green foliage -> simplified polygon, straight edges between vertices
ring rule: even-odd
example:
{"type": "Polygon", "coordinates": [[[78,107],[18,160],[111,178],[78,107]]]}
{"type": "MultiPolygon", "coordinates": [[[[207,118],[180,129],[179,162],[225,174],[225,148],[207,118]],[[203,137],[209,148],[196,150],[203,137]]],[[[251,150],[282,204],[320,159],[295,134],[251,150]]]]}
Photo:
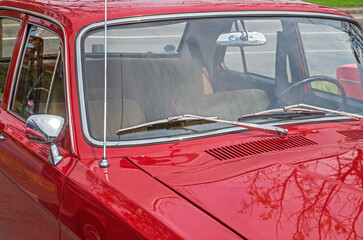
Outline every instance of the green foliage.
{"type": "Polygon", "coordinates": [[[319,81],[317,82],[313,82],[312,85],[313,88],[323,91],[335,94],[338,94],[338,91],[337,86],[329,82],[319,81]]]}
{"type": "Polygon", "coordinates": [[[352,7],[363,6],[363,0],[326,0],[306,0],[306,2],[309,2],[324,5],[334,7],[352,7]]]}

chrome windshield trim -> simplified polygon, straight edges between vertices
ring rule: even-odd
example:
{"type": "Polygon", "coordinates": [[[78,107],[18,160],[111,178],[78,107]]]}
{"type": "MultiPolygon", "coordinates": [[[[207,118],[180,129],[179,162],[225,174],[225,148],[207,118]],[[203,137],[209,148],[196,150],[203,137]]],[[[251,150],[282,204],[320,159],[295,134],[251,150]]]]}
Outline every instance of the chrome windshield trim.
{"type": "MultiPolygon", "coordinates": [[[[70,104],[69,78],[68,53],[68,44],[66,32],[62,24],[56,20],[48,16],[27,10],[22,9],[14,7],[0,6],[0,10],[6,10],[19,12],[37,17],[45,19],[57,25],[61,30],[63,34],[64,47],[63,52],[64,50],[64,66],[66,87],[65,91],[67,96],[67,110],[69,127],[70,131],[71,149],[73,154],[77,155],[75,151],[75,146],[73,126],[73,121],[70,104]]],[[[15,71],[14,78],[12,84],[10,97],[9,102],[12,100],[13,87],[14,81],[17,76],[18,71],[20,62],[19,57],[21,55],[18,55],[17,63],[15,71]]],[[[21,51],[19,54],[22,54],[24,47],[24,38],[28,35],[25,31],[22,42],[21,51]]]]}
{"type": "MultiPolygon", "coordinates": [[[[209,18],[228,17],[235,17],[239,16],[250,17],[302,17],[323,18],[328,19],[349,21],[359,26],[356,20],[350,17],[342,15],[325,13],[313,12],[276,11],[226,11],[224,12],[185,13],[175,14],[152,15],[150,16],[131,17],[119,19],[108,20],[108,26],[123,24],[140,23],[156,21],[171,20],[194,19],[209,17],[209,18]]],[[[89,31],[104,26],[104,21],[91,24],[82,29],[78,34],[76,38],[76,56],[77,66],[76,71],[78,91],[80,114],[83,135],[85,140],[90,144],[98,147],[102,147],[103,141],[92,138],[88,130],[88,126],[86,116],[85,102],[83,84],[82,71],[83,67],[81,47],[82,40],[85,34],[89,31]]],[[[236,127],[232,127],[230,128],[211,131],[207,133],[189,134],[186,136],[181,136],[163,137],[151,139],[120,141],[107,141],[106,145],[110,147],[121,146],[136,146],[159,143],[184,140],[229,133],[239,131],[247,130],[246,128],[236,127]]],[[[278,124],[278,126],[282,126],[291,124],[291,123],[278,124]]],[[[321,117],[318,121],[324,121],[321,117]]],[[[314,122],[311,118],[308,122],[314,122]]],[[[294,121],[301,123],[305,121],[294,121]]],[[[277,126],[277,124],[273,124],[270,126],[277,126]]],[[[332,120],[331,116],[329,119],[332,120]]]]}
{"type": "MultiPolygon", "coordinates": [[[[303,17],[322,18],[340,20],[346,20],[358,24],[358,22],[353,18],[347,16],[335,14],[314,12],[306,12],[284,11],[226,11],[222,12],[214,12],[192,13],[168,14],[154,15],[134,17],[130,17],[118,19],[108,20],[108,26],[111,26],[119,24],[142,23],[146,22],[170,20],[194,19],[208,17],[212,18],[225,17],[235,17],[239,16],[250,17],[303,17]]],[[[101,22],[94,23],[87,26],[80,31],[77,37],[77,44],[78,46],[78,41],[84,34],[86,32],[94,28],[101,27],[105,24],[102,20],[101,22]]]]}
{"type": "MultiPolygon", "coordinates": [[[[163,137],[152,139],[135,140],[121,141],[108,141],[106,146],[113,147],[123,147],[138,146],[163,143],[179,141],[189,140],[220,135],[233,133],[240,132],[250,131],[249,129],[240,127],[228,127],[226,128],[212,131],[205,133],[190,133],[186,135],[182,135],[167,137],[163,137]]],[[[304,124],[311,124],[323,122],[340,121],[356,121],[347,117],[339,116],[332,116],[330,117],[316,118],[312,119],[296,120],[287,121],[283,123],[279,122],[280,123],[269,123],[269,126],[275,126],[281,127],[299,124],[299,125],[304,124]]],[[[97,140],[92,140],[91,144],[97,147],[102,147],[103,141],[97,140]]],[[[257,132],[256,136],[262,134],[257,132]]]]}

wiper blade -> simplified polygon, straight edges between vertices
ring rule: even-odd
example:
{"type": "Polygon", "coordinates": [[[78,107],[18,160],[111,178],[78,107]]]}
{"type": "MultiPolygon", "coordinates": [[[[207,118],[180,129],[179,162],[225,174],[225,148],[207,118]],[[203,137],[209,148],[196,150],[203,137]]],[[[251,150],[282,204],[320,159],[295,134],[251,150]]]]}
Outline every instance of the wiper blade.
{"type": "Polygon", "coordinates": [[[125,128],[120,129],[116,131],[116,134],[120,135],[126,133],[131,132],[138,129],[145,128],[154,128],[161,127],[164,125],[168,125],[176,123],[190,122],[197,121],[201,121],[210,123],[212,119],[217,119],[217,117],[206,117],[202,119],[203,118],[192,118],[187,116],[189,115],[178,115],[180,116],[176,116],[163,119],[159,120],[152,121],[136,125],[131,127],[125,128]]]}
{"type": "Polygon", "coordinates": [[[287,136],[288,130],[273,126],[267,125],[261,125],[250,123],[243,123],[235,121],[222,120],[215,117],[206,117],[189,114],[182,115],[171,117],[164,119],[145,123],[130,127],[117,130],[116,134],[120,135],[128,132],[142,128],[155,127],[162,125],[182,122],[197,121],[201,121],[221,123],[227,124],[235,126],[247,128],[252,130],[261,131],[266,133],[278,135],[278,136],[283,138],[287,136]]]}
{"type": "Polygon", "coordinates": [[[263,111],[252,114],[245,115],[241,116],[238,120],[254,119],[258,119],[260,115],[262,119],[266,117],[271,116],[271,118],[278,118],[280,114],[282,118],[283,116],[284,118],[284,114],[291,114],[291,116],[296,115],[296,116],[300,115],[310,116],[325,115],[325,113],[332,113],[343,116],[351,118],[356,120],[363,121],[363,115],[351,113],[340,111],[324,108],[306,104],[294,104],[296,105],[291,105],[280,108],[263,111]]]}
{"type": "Polygon", "coordinates": [[[277,111],[265,112],[267,111],[257,113],[244,115],[239,118],[238,117],[238,121],[255,120],[259,119],[276,118],[286,118],[301,117],[308,116],[312,117],[317,116],[325,116],[325,112],[312,110],[313,111],[299,111],[289,112],[281,111],[281,109],[277,111]]]}
{"type": "Polygon", "coordinates": [[[338,115],[348,117],[359,121],[363,121],[363,115],[359,114],[350,113],[346,112],[329,109],[324,108],[311,105],[303,104],[294,104],[296,105],[292,105],[284,107],[283,106],[284,111],[288,111],[297,109],[302,107],[303,108],[311,109],[315,110],[322,111],[329,113],[333,113],[338,115]]]}

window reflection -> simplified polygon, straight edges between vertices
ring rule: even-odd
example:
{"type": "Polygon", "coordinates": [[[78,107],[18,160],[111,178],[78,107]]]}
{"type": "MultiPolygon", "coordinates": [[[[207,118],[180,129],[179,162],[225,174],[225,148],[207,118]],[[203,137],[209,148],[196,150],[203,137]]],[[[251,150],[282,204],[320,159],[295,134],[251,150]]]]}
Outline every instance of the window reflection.
{"type": "Polygon", "coordinates": [[[39,27],[31,27],[29,33],[22,66],[16,92],[15,100],[13,104],[13,109],[22,116],[26,118],[34,114],[46,113],[53,114],[65,117],[64,81],[62,74],[62,53],[61,42],[58,36],[51,32],[39,27]]]}

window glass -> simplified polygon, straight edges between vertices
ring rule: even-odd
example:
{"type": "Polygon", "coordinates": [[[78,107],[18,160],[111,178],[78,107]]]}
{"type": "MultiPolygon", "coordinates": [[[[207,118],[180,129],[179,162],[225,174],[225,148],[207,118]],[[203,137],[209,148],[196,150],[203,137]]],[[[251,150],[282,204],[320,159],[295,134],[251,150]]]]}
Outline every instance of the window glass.
{"type": "Polygon", "coordinates": [[[61,42],[58,36],[52,32],[39,27],[31,27],[29,33],[18,82],[16,89],[15,98],[13,104],[13,110],[22,116],[26,118],[34,114],[40,114],[45,113],[57,115],[65,117],[65,106],[64,89],[62,53],[61,42]]]}
{"type": "Polygon", "coordinates": [[[6,80],[9,67],[14,48],[16,40],[20,27],[20,21],[16,20],[8,19],[1,19],[0,17],[0,104],[1,104],[6,80]]]}
{"type": "Polygon", "coordinates": [[[239,47],[226,47],[226,51],[224,61],[225,66],[229,69],[241,72],[244,72],[243,64],[242,60],[241,51],[239,47]]]}
{"type": "Polygon", "coordinates": [[[249,32],[256,32],[263,33],[267,40],[266,44],[258,46],[249,46],[241,47],[243,51],[238,47],[227,47],[226,55],[224,61],[227,68],[238,71],[242,72],[244,71],[261,75],[273,78],[275,78],[275,69],[276,47],[277,32],[282,30],[282,28],[280,20],[262,20],[253,19],[249,20],[243,20],[244,27],[241,22],[242,21],[237,21],[237,29],[234,22],[232,26],[231,31],[244,31],[244,28],[249,32]],[[243,68],[241,52],[244,52],[247,70],[243,68]]]}
{"type": "MultiPolygon", "coordinates": [[[[344,109],[344,97],[339,96],[339,91],[334,95],[319,91],[304,91],[305,84],[291,86],[308,77],[307,67],[315,64],[309,56],[305,59],[303,49],[307,50],[311,43],[301,44],[298,24],[312,24],[312,29],[304,28],[306,32],[318,32],[310,35],[312,40],[321,33],[314,30],[314,25],[321,25],[327,29],[332,28],[325,33],[332,36],[324,38],[324,44],[339,44],[339,41],[332,42],[329,38],[344,35],[342,44],[351,46],[349,60],[338,64],[346,64],[333,71],[339,71],[340,80],[345,87],[346,95],[355,101],[348,101],[350,111],[361,112],[360,100],[363,99],[360,76],[363,76],[363,68],[361,64],[363,60],[362,39],[358,34],[360,30],[348,22],[315,18],[271,17],[244,17],[224,18],[213,18],[147,22],[114,25],[109,28],[110,33],[107,72],[107,141],[135,141],[146,139],[153,141],[159,137],[166,138],[182,135],[204,133],[231,127],[227,124],[191,122],[181,124],[177,123],[159,125],[152,122],[162,120],[166,122],[172,117],[189,114],[235,121],[241,116],[277,107],[303,103],[331,109],[344,109]],[[161,49],[167,44],[175,42],[175,35],[183,38],[176,51],[161,49]],[[184,34],[180,34],[170,31],[176,26],[183,26],[187,22],[184,34]],[[126,37],[135,41],[126,42],[126,37]]],[[[102,44],[102,25],[98,28],[91,29],[79,38],[79,51],[82,61],[78,69],[82,74],[78,86],[84,98],[80,99],[80,109],[85,137],[97,145],[104,136],[103,122],[104,102],[104,56],[102,44]]],[[[326,58],[328,65],[336,65],[340,56],[326,58]]],[[[331,49],[346,48],[343,46],[330,46],[331,49]]],[[[261,119],[260,121],[276,121],[271,119],[261,119]]],[[[322,82],[327,82],[327,78],[322,77],[322,82]]]]}
{"type": "MultiPolygon", "coordinates": [[[[227,48],[226,46],[226,51],[225,55],[224,62],[225,65],[228,69],[237,71],[242,72],[244,71],[242,59],[242,57],[241,55],[243,50],[239,47],[235,46],[228,46],[227,48]]],[[[240,29],[242,28],[241,23],[240,21],[234,21],[232,25],[231,32],[233,32],[237,31],[236,26],[236,24],[238,24],[237,28],[240,29]]]]}
{"type": "MultiPolygon", "coordinates": [[[[139,28],[124,28],[126,29],[112,28],[108,28],[108,52],[137,53],[175,51],[180,43],[186,24],[185,22],[179,23],[161,26],[151,26],[139,28]],[[131,45],[135,46],[132,48],[128,47],[131,45]]],[[[86,39],[85,44],[85,53],[99,53],[103,52],[104,36],[104,31],[100,31],[93,34],[86,39]]]]}
{"type": "MultiPolygon", "coordinates": [[[[331,77],[335,79],[337,78],[338,69],[342,68],[356,61],[349,35],[334,26],[312,23],[300,23],[298,24],[304,49],[310,76],[322,75],[331,77]],[[329,42],[329,44],[325,43],[329,42]]],[[[324,91],[334,93],[338,93],[336,85],[328,82],[313,82],[311,87],[324,91]]]]}

